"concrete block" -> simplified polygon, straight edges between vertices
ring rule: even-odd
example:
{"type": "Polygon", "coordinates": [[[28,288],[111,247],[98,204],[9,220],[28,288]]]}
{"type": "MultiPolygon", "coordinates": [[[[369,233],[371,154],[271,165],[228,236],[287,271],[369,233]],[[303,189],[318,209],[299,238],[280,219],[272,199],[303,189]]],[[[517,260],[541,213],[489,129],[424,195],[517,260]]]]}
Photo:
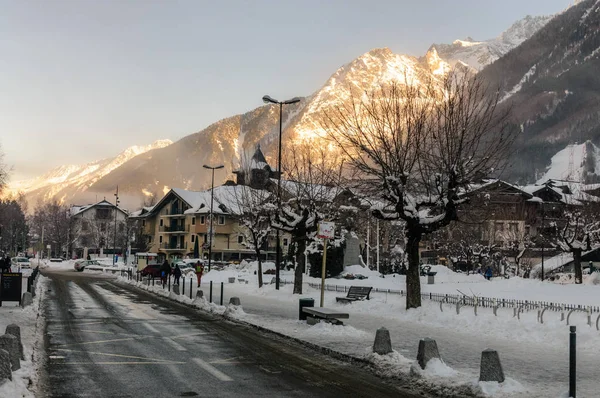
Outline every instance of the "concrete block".
{"type": "Polygon", "coordinates": [[[432,339],[428,338],[424,338],[419,341],[417,360],[421,368],[424,369],[429,361],[434,358],[441,358],[438,349],[436,341],[432,339]]]}
{"type": "Polygon", "coordinates": [[[197,290],[196,298],[200,298],[199,299],[204,297],[203,292],[202,290],[197,290]]]}
{"type": "Polygon", "coordinates": [[[479,381],[495,381],[501,383],[505,381],[503,370],[499,357],[497,350],[487,349],[482,352],[480,368],[480,374],[479,381]]]}
{"type": "Polygon", "coordinates": [[[177,295],[180,295],[180,292],[179,285],[173,285],[172,288],[172,292],[177,295]]]}
{"type": "Polygon", "coordinates": [[[376,331],[376,334],[373,346],[373,352],[378,353],[376,354],[384,355],[388,354],[392,352],[391,340],[389,330],[383,327],[376,331]]]}
{"type": "Polygon", "coordinates": [[[26,292],[22,294],[21,307],[25,308],[26,307],[32,304],[32,294],[28,292],[26,292]]]}
{"type": "Polygon", "coordinates": [[[3,334],[5,335],[0,336],[0,348],[8,352],[9,354],[11,366],[11,370],[15,371],[20,369],[20,355],[18,342],[16,337],[12,335],[8,334],[3,334]]]}
{"type": "Polygon", "coordinates": [[[5,334],[9,334],[15,336],[17,339],[19,347],[20,355],[21,360],[25,360],[24,353],[24,351],[21,339],[20,327],[15,324],[11,324],[6,327],[5,334]]]}
{"type": "Polygon", "coordinates": [[[0,386],[5,379],[12,380],[12,375],[11,366],[10,355],[5,349],[0,349],[0,386]]]}
{"type": "Polygon", "coordinates": [[[320,319],[311,316],[307,316],[307,324],[310,325],[314,325],[320,323],[320,319]]]}
{"type": "Polygon", "coordinates": [[[241,302],[239,298],[237,297],[231,297],[229,301],[229,304],[238,306],[241,305],[241,302]]]}

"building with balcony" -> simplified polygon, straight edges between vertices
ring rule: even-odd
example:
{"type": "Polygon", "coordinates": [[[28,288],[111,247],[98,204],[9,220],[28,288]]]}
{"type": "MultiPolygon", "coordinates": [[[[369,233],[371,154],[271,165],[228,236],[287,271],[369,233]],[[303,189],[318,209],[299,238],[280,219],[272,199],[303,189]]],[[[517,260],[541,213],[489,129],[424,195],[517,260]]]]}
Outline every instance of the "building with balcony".
{"type": "MultiPolygon", "coordinates": [[[[212,241],[212,259],[218,261],[240,261],[245,258],[253,258],[256,253],[245,244],[246,234],[239,221],[239,190],[245,188],[241,186],[228,184],[214,188],[212,240],[210,239],[211,191],[190,191],[174,187],[153,207],[139,210],[132,214],[132,219],[136,219],[146,244],[143,250],[158,253],[160,257],[172,261],[186,257],[193,258],[197,255],[208,259],[209,245],[212,241]]],[[[263,249],[264,259],[271,259],[275,257],[275,238],[273,237],[263,249]]],[[[284,238],[284,252],[289,239],[284,238]]]]}

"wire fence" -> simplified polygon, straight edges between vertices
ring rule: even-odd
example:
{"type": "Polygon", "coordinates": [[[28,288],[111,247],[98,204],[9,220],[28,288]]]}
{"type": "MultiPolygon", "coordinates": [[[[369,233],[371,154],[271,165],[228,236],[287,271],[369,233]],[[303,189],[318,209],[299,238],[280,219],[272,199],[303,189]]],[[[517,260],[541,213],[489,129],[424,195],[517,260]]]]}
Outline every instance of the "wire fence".
{"type": "MultiPolygon", "coordinates": [[[[545,309],[553,311],[568,311],[572,310],[579,311],[589,311],[595,313],[600,313],[600,306],[593,306],[569,304],[557,302],[529,300],[499,298],[479,296],[443,294],[441,293],[422,293],[421,297],[432,301],[453,304],[459,304],[463,306],[498,308],[512,308],[526,310],[545,309]]],[[[325,284],[325,291],[346,292],[349,290],[350,286],[325,284]]],[[[374,288],[370,292],[379,293],[397,294],[401,296],[405,296],[406,292],[401,290],[374,288]]],[[[316,289],[321,289],[321,283],[308,283],[308,285],[316,289]]]]}

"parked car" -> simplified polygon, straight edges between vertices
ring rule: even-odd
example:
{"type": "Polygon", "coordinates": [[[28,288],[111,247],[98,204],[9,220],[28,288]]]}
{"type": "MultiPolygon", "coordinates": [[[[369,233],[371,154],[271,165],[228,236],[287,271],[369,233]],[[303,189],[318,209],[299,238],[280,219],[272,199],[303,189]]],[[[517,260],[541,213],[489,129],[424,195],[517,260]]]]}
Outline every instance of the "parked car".
{"type": "Polygon", "coordinates": [[[147,276],[157,277],[157,278],[161,277],[161,264],[149,264],[139,272],[143,276],[147,276]]]}
{"type": "Polygon", "coordinates": [[[93,265],[97,266],[101,266],[101,264],[96,260],[77,260],[74,264],[74,269],[79,272],[82,272],[88,266],[93,265]]]}
{"type": "Polygon", "coordinates": [[[29,269],[31,268],[31,264],[28,258],[24,257],[13,257],[11,260],[11,267],[13,271],[17,271],[21,269],[29,269]]]}

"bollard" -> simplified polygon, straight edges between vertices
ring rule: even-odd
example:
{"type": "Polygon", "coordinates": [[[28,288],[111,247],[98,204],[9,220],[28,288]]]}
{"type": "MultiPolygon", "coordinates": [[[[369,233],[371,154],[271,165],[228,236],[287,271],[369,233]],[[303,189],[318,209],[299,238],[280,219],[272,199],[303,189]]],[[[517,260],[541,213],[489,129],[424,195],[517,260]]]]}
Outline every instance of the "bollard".
{"type": "Polygon", "coordinates": [[[229,303],[230,305],[239,306],[241,305],[241,302],[239,298],[237,297],[231,297],[229,301],[229,303]]]}
{"type": "Polygon", "coordinates": [[[168,291],[170,292],[171,290],[170,278],[170,274],[169,273],[167,280],[168,291]]]}
{"type": "Polygon", "coordinates": [[[223,298],[224,288],[224,284],[225,283],[221,282],[220,299],[220,305],[223,305],[223,298]]]}
{"type": "Polygon", "coordinates": [[[196,293],[196,298],[201,298],[205,297],[203,295],[203,291],[198,289],[196,293]]]}
{"type": "Polygon", "coordinates": [[[154,275],[152,277],[152,286],[155,286],[154,275]]]}
{"type": "Polygon", "coordinates": [[[185,276],[182,276],[182,295],[186,296],[185,295],[185,276]]]}
{"type": "Polygon", "coordinates": [[[576,326],[570,326],[570,339],[569,350],[570,353],[569,358],[569,397],[574,398],[576,397],[576,326]]]}
{"type": "Polygon", "coordinates": [[[424,338],[419,341],[417,360],[421,368],[424,369],[429,361],[434,358],[441,358],[438,349],[436,341],[432,339],[428,338],[424,338]]]}
{"type": "Polygon", "coordinates": [[[209,303],[212,303],[212,299],[213,285],[213,281],[210,281],[209,296],[209,303]]]}
{"type": "Polygon", "coordinates": [[[21,360],[25,360],[23,345],[21,339],[20,327],[15,324],[11,324],[7,326],[5,330],[5,334],[9,334],[14,336],[18,339],[17,340],[19,347],[20,356],[21,360]]]}
{"type": "Polygon", "coordinates": [[[373,346],[373,352],[382,355],[386,355],[392,352],[392,348],[390,335],[389,330],[384,327],[377,329],[375,338],[373,346]]]}
{"type": "Polygon", "coordinates": [[[192,299],[192,294],[193,288],[192,290],[193,284],[192,286],[193,280],[192,276],[191,278],[190,276],[190,290],[189,288],[190,295],[190,299],[192,299]]]}
{"type": "Polygon", "coordinates": [[[5,334],[0,337],[0,349],[6,350],[9,353],[12,372],[20,369],[20,356],[19,347],[17,339],[14,335],[5,334]]]}
{"type": "Polygon", "coordinates": [[[480,374],[479,381],[495,381],[501,383],[505,381],[503,370],[497,351],[489,349],[485,349],[487,350],[482,351],[480,367],[480,374]]]}
{"type": "Polygon", "coordinates": [[[10,355],[7,350],[1,349],[0,350],[0,382],[2,382],[7,379],[12,381],[12,377],[11,364],[10,355]]]}

